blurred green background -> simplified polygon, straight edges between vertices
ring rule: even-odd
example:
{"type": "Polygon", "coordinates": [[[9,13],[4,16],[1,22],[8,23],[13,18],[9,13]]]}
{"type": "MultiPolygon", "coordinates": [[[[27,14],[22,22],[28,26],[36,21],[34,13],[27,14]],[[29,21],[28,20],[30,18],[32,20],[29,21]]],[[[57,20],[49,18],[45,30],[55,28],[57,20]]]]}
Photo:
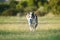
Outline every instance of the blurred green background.
{"type": "Polygon", "coordinates": [[[50,13],[51,11],[52,14],[58,16],[56,15],[60,15],[60,0],[0,0],[0,16],[15,16],[19,14],[20,16],[24,16],[27,12],[31,11],[35,11],[36,14],[40,16],[44,16],[50,13]]]}

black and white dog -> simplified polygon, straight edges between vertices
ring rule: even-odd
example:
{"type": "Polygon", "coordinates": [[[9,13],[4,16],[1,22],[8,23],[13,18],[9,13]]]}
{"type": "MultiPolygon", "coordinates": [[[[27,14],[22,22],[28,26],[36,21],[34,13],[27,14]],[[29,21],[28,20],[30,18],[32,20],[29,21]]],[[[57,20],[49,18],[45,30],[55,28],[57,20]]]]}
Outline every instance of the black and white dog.
{"type": "Polygon", "coordinates": [[[33,13],[35,12],[29,12],[28,14],[27,12],[26,18],[27,18],[30,30],[31,31],[35,31],[38,24],[38,19],[36,14],[33,13]]]}

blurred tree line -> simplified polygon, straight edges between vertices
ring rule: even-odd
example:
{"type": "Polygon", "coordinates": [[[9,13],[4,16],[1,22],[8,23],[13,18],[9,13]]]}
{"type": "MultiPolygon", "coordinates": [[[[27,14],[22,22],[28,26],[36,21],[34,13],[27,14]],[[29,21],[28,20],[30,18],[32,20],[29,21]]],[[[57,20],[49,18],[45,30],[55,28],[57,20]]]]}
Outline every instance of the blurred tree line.
{"type": "Polygon", "coordinates": [[[53,12],[54,15],[60,15],[60,0],[23,0],[19,1],[11,0],[8,2],[2,2],[4,3],[0,2],[0,17],[1,15],[4,16],[16,16],[19,12],[21,16],[22,15],[25,15],[27,11],[28,12],[31,11],[35,11],[35,13],[41,16],[43,16],[49,13],[49,12],[53,12]]]}

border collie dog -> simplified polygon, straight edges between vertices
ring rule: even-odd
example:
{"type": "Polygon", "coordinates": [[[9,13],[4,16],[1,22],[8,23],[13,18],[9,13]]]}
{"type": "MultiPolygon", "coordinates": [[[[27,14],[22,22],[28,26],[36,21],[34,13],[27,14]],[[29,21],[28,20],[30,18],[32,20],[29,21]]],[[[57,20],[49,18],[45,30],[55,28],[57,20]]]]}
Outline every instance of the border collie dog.
{"type": "Polygon", "coordinates": [[[38,24],[38,19],[36,14],[33,13],[35,12],[30,12],[28,13],[27,13],[26,17],[29,25],[30,31],[34,31],[33,32],[35,31],[38,24]]]}

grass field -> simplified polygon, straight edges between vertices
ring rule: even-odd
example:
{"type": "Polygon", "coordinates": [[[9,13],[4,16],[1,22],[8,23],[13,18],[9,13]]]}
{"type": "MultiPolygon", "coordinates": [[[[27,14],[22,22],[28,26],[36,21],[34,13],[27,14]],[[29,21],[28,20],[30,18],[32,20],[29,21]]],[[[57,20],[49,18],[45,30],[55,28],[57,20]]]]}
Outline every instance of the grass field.
{"type": "Polygon", "coordinates": [[[38,17],[39,22],[38,20],[39,23],[37,28],[35,32],[31,32],[29,31],[29,27],[27,23],[27,19],[26,21],[25,17],[14,17],[16,16],[12,17],[2,17],[1,15],[0,20],[0,40],[60,40],[60,17],[38,17]]]}

